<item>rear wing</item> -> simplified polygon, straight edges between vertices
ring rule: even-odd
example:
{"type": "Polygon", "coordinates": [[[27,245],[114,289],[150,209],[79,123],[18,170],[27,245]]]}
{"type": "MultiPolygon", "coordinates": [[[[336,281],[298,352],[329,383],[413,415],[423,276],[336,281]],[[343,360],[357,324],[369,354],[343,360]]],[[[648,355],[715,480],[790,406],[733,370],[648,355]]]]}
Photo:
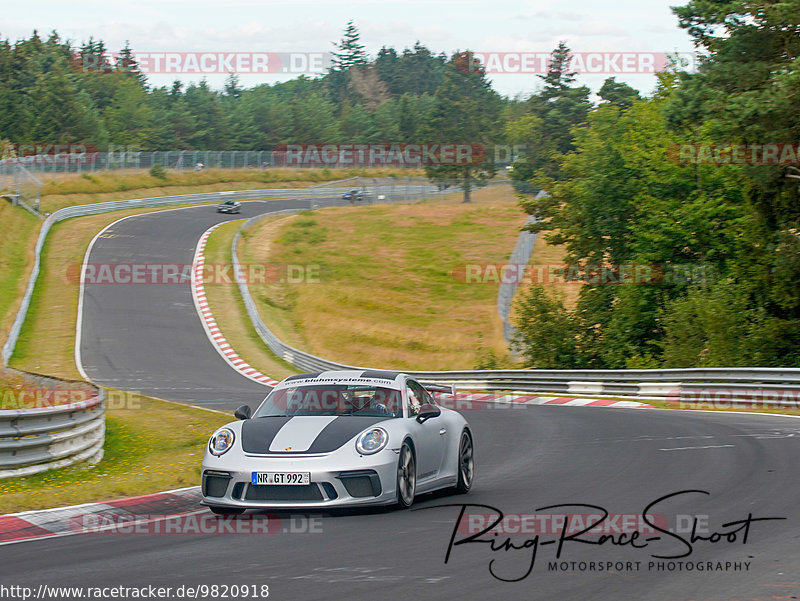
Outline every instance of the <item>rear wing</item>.
{"type": "Polygon", "coordinates": [[[432,393],[440,393],[452,395],[454,398],[456,395],[456,388],[455,384],[445,385],[441,385],[429,383],[421,383],[424,389],[432,393]]]}

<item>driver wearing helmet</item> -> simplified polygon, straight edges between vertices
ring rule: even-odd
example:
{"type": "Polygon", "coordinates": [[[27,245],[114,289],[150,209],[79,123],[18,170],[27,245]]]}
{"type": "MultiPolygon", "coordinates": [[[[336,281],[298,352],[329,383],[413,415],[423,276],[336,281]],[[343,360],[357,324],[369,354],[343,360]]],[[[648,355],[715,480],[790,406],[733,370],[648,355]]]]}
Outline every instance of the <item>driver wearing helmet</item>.
{"type": "Polygon", "coordinates": [[[376,390],[369,403],[369,406],[371,410],[390,415],[394,414],[389,409],[384,401],[386,401],[382,398],[385,394],[385,392],[380,390],[376,390]]]}

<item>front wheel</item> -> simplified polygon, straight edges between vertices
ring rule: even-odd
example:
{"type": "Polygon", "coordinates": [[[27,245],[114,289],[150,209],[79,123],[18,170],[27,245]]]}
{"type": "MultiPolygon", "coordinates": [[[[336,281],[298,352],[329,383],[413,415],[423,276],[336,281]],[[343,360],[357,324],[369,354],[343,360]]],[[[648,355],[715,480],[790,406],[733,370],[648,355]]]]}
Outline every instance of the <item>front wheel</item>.
{"type": "Polygon", "coordinates": [[[472,438],[468,430],[464,430],[462,434],[459,446],[458,461],[458,480],[455,488],[456,492],[463,494],[468,492],[471,488],[474,477],[474,455],[472,438]]]}
{"type": "Polygon", "coordinates": [[[397,505],[402,509],[409,508],[414,502],[416,483],[416,471],[414,454],[408,442],[404,442],[402,445],[398,462],[396,487],[397,491],[397,505]]]}

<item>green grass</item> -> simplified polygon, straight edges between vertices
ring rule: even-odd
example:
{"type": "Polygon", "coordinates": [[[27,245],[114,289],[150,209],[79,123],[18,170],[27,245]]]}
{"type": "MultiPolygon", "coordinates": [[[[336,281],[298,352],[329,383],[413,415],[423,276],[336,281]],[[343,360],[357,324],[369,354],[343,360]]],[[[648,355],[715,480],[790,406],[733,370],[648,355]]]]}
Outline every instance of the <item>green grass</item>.
{"type": "Polygon", "coordinates": [[[29,258],[31,262],[33,249],[41,221],[20,207],[13,207],[4,199],[0,197],[0,344],[5,341],[13,321],[26,285],[29,258]]]}
{"type": "Polygon", "coordinates": [[[525,219],[514,199],[499,188],[476,191],[474,204],[462,204],[458,195],[403,205],[374,205],[327,209],[278,220],[264,220],[245,233],[239,251],[243,263],[269,263],[320,275],[299,283],[277,282],[250,285],[263,320],[281,339],[308,352],[345,364],[400,369],[454,369],[474,367],[481,355],[491,349],[498,357],[508,355],[496,309],[497,284],[464,284],[453,273],[463,263],[500,263],[507,260],[525,219]]]}

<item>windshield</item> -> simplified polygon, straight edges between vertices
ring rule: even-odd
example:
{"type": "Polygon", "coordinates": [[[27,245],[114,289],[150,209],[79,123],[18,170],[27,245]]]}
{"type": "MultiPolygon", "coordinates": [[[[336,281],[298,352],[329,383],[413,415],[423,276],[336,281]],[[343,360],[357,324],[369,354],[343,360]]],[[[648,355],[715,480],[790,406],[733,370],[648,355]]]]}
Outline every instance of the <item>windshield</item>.
{"type": "Polygon", "coordinates": [[[349,415],[393,418],[402,417],[401,391],[383,387],[364,385],[319,384],[284,388],[273,390],[254,414],[253,418],[276,416],[334,416],[349,415]]]}

